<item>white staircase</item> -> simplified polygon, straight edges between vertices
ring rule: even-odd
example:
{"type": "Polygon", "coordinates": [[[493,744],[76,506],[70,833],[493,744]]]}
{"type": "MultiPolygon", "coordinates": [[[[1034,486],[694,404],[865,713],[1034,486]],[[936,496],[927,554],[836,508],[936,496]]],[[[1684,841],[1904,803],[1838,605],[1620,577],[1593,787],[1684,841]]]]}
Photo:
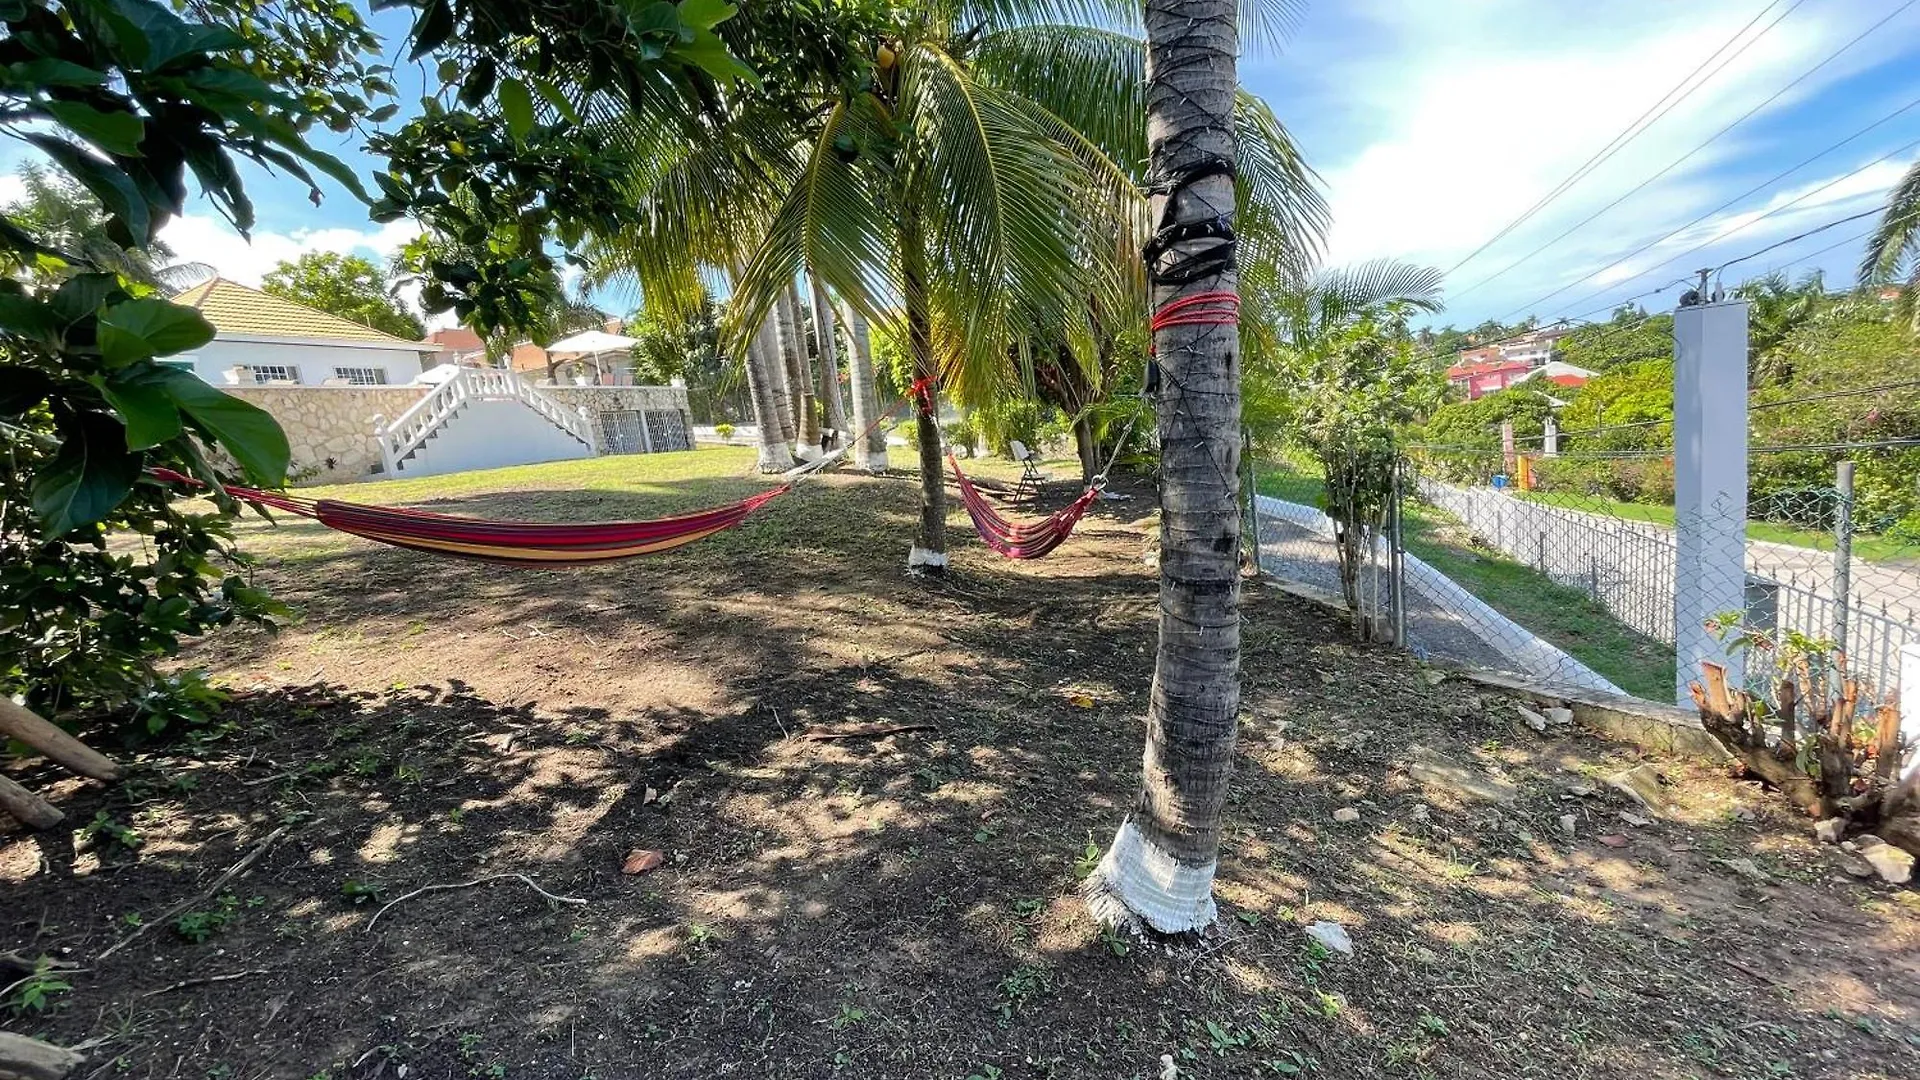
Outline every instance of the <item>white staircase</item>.
{"type": "Polygon", "coordinates": [[[547,396],[509,371],[461,367],[392,422],[375,422],[386,477],[418,476],[595,456],[597,449],[593,419],[583,410],[575,411],[547,396]]]}

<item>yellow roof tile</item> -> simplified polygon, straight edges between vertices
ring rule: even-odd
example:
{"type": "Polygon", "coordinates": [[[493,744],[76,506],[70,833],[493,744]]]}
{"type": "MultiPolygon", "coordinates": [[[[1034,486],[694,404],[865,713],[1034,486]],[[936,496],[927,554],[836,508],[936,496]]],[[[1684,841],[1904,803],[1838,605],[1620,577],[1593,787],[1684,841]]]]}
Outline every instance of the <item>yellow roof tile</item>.
{"type": "Polygon", "coordinates": [[[427,349],[422,343],[405,340],[309,306],[217,277],[175,295],[172,301],[198,309],[221,334],[303,339],[336,339],[392,345],[397,348],[427,349]]]}

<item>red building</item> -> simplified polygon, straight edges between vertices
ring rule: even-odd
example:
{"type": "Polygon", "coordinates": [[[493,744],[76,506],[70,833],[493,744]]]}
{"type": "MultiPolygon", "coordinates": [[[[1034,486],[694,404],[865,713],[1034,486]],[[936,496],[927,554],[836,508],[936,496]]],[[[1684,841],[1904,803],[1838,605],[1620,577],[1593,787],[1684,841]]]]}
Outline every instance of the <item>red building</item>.
{"type": "MultiPolygon", "coordinates": [[[[1508,387],[1526,378],[1534,370],[1528,363],[1521,361],[1499,360],[1465,361],[1470,352],[1462,351],[1463,360],[1447,370],[1449,382],[1465,387],[1468,400],[1473,400],[1508,387]]],[[[1472,352],[1498,351],[1494,350],[1472,350],[1472,352]]]]}

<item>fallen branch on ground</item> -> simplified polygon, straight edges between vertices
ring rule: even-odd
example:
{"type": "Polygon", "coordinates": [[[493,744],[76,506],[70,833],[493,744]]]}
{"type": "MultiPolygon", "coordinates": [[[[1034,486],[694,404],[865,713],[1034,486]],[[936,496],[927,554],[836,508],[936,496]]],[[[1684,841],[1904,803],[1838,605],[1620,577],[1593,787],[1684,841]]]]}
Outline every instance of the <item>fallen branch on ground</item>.
{"type": "Polygon", "coordinates": [[[207,887],[171,908],[157,919],[144,922],[131,933],[103,950],[98,958],[103,960],[136,941],[148,930],[155,926],[170,922],[182,912],[216,894],[229,882],[247,871],[276,843],[291,831],[292,825],[282,825],[269,834],[264,839],[207,887]]]}
{"type": "Polygon", "coordinates": [[[43,798],[7,777],[0,775],[0,808],[29,828],[39,830],[50,828],[64,819],[64,814],[43,798]]]}
{"type": "Polygon", "coordinates": [[[70,770],[94,779],[110,782],[120,778],[122,770],[116,762],[86,746],[68,733],[33,712],[0,695],[0,736],[16,739],[70,770]]]}
{"type": "Polygon", "coordinates": [[[464,882],[425,886],[396,898],[380,908],[370,920],[366,929],[370,933],[381,917],[393,907],[410,899],[429,893],[465,889],[497,881],[511,879],[520,881],[544,898],[552,902],[584,907],[589,901],[584,898],[559,896],[546,891],[526,875],[517,873],[506,873],[488,876],[464,882]]]}
{"type": "Polygon", "coordinates": [[[217,975],[185,979],[161,988],[145,992],[142,997],[154,997],[194,987],[231,981],[270,974],[268,969],[255,969],[217,975]]]}
{"type": "Polygon", "coordinates": [[[827,728],[810,728],[799,737],[804,741],[824,741],[841,739],[870,737],[875,738],[908,732],[938,730],[932,723],[866,723],[827,728]]]}
{"type": "Polygon", "coordinates": [[[61,1080],[87,1060],[82,1054],[28,1037],[7,1032],[0,1032],[0,1080],[61,1080]]]}

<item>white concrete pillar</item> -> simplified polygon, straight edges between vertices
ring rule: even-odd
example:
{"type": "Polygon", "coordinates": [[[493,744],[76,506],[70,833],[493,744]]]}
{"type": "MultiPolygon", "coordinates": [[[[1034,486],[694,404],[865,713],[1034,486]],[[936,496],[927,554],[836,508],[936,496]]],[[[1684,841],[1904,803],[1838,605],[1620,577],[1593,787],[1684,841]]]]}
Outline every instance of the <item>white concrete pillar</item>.
{"type": "Polygon", "coordinates": [[[1744,612],[1747,487],[1747,384],[1748,310],[1746,301],[1736,300],[1677,308],[1674,327],[1676,573],[1674,584],[1674,624],[1676,640],[1676,702],[1690,704],[1688,683],[1699,678],[1703,660],[1724,664],[1734,686],[1745,680],[1741,653],[1730,653],[1704,623],[1723,612],[1744,612]]]}
{"type": "Polygon", "coordinates": [[[1544,423],[1543,448],[1543,456],[1548,457],[1558,456],[1559,450],[1559,431],[1556,418],[1549,416],[1544,423]]]}
{"type": "MultiPolygon", "coordinates": [[[[1899,648],[1899,703],[1903,743],[1920,746],[1920,644],[1908,643],[1899,648]]],[[[1911,757],[1907,766],[1901,773],[1903,778],[1920,771],[1920,751],[1916,751],[1911,757]]]]}

